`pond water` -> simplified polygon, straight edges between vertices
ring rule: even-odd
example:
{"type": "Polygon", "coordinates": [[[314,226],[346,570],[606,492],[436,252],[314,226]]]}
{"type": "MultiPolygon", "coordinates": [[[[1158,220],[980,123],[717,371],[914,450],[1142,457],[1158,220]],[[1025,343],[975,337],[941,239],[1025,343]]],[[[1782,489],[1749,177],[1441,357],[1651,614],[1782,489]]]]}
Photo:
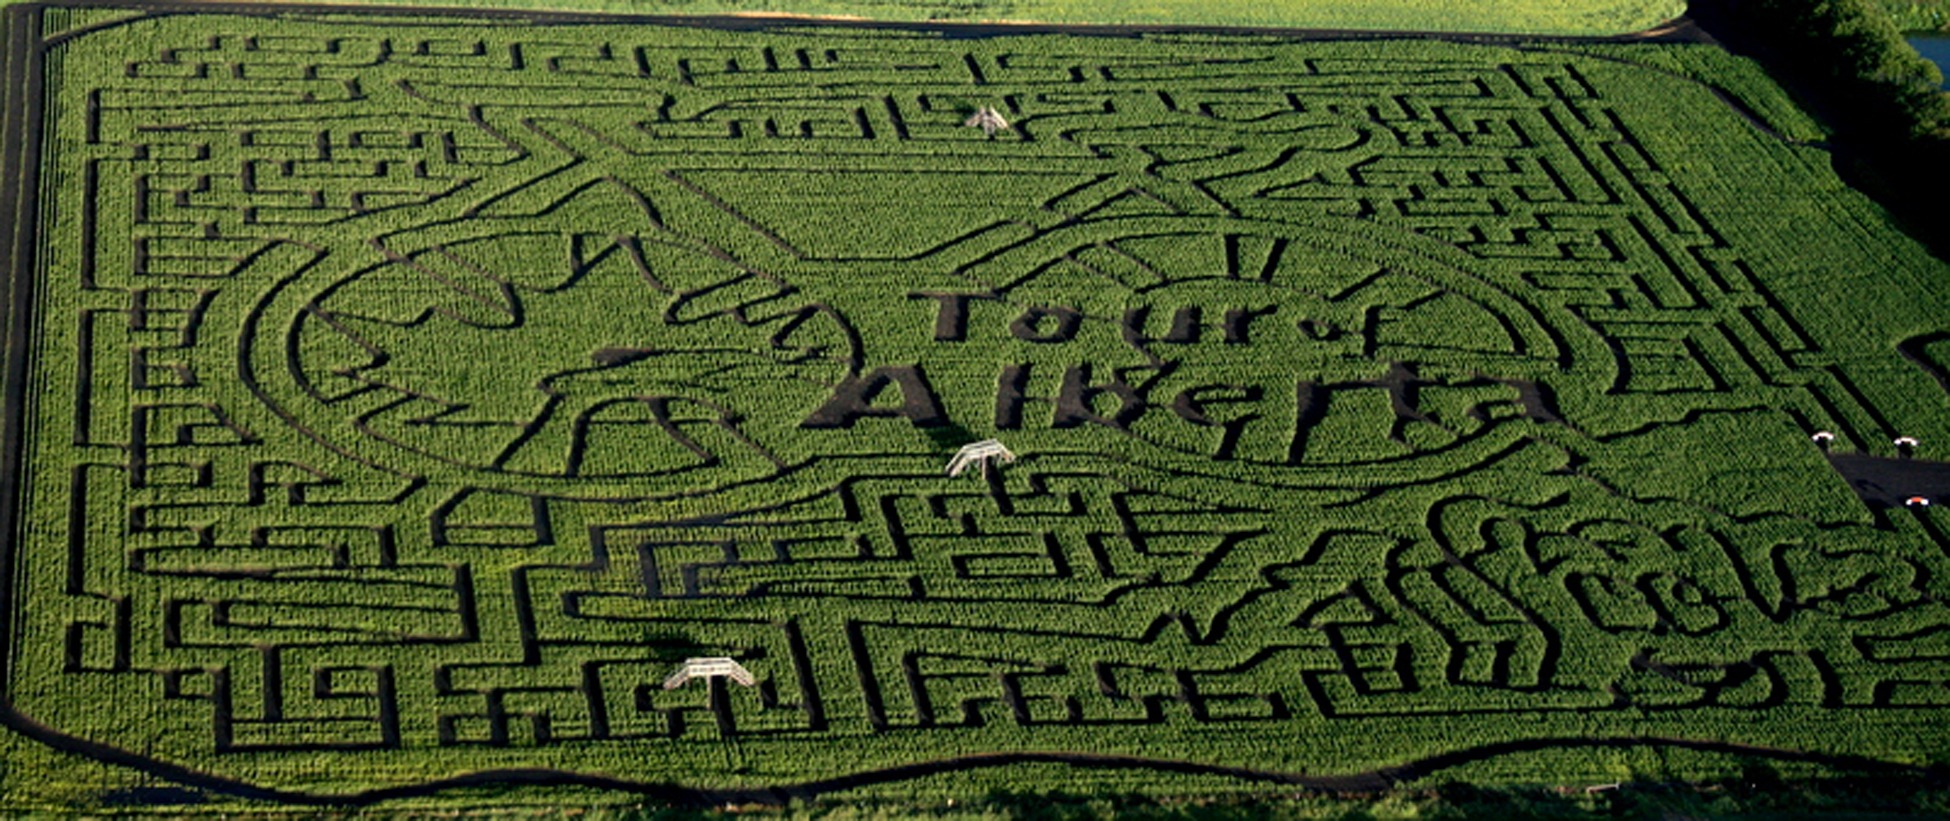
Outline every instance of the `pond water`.
{"type": "MultiPolygon", "coordinates": [[[[1923,56],[1936,64],[1946,75],[1950,77],[1950,34],[1909,36],[1908,41],[1923,56]]],[[[1950,80],[1946,80],[1944,88],[1950,88],[1950,80]]]]}

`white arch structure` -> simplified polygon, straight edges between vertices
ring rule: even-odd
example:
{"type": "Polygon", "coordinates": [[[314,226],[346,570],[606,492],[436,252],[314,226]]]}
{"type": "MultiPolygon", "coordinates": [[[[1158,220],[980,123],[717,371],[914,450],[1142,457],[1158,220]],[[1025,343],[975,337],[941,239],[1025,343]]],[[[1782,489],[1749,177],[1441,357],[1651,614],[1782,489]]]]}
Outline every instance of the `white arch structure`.
{"type": "Polygon", "coordinates": [[[702,657],[687,659],[677,670],[663,681],[662,685],[664,690],[674,690],[694,679],[706,679],[714,677],[725,677],[745,687],[755,686],[757,680],[750,672],[734,659],[727,657],[702,657]]]}
{"type": "Polygon", "coordinates": [[[951,477],[959,476],[970,464],[979,464],[983,475],[986,477],[990,460],[999,458],[1008,463],[1014,462],[1017,457],[997,440],[988,439],[963,446],[951,460],[947,467],[947,474],[951,477]]]}

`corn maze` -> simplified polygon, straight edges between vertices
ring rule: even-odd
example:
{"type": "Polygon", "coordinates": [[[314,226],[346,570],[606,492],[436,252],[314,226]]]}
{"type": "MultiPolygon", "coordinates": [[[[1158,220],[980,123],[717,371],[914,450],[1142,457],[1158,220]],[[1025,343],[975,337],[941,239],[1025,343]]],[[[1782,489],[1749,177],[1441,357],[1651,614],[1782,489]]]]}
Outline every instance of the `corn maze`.
{"type": "Polygon", "coordinates": [[[1868,769],[1931,765],[1950,747],[1950,539],[1942,513],[1902,500],[1950,491],[1934,455],[1950,444],[1950,275],[1837,181],[1808,124],[1753,66],[1708,46],[1289,41],[1239,36],[983,37],[801,26],[766,31],[265,11],[27,5],[9,10],[8,215],[6,725],[38,743],[194,789],[291,801],[355,801],[463,783],[580,783],[648,793],[783,796],[1027,760],[1363,789],[1506,752],[1644,746],[1730,751],[1868,769]],[[963,444],[994,437],[1020,458],[950,479],[943,467],[963,444]],[[662,682],[695,657],[734,658],[756,681],[662,682]],[[982,106],[1008,120],[992,137],[963,123],[982,106]]]}

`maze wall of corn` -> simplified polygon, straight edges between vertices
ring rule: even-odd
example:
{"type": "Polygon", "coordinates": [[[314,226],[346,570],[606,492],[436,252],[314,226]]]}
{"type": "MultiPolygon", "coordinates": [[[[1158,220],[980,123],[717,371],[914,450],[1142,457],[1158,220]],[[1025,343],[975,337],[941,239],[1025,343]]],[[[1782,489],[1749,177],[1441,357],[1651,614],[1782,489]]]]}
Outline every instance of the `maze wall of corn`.
{"type": "MultiPolygon", "coordinates": [[[[1706,45],[1291,40],[1209,35],[979,37],[803,26],[764,31],[311,12],[12,6],[6,123],[7,309],[4,694],[13,731],[141,782],[287,801],[358,800],[457,783],[545,782],[742,797],[819,792],[995,763],[1073,761],[1090,769],[993,768],[1023,789],[1194,772],[1258,782],[1373,789],[1474,757],[1613,746],[1723,751],[1871,768],[1930,764],[1950,748],[1950,534],[1935,495],[1949,495],[1950,271],[1835,177],[1817,130],[1753,64],[1706,45]],[[695,657],[733,657],[757,679],[661,683],[695,657]],[[947,477],[958,447],[989,438],[1020,457],[947,477]],[[991,136],[964,124],[986,107],[1008,124],[991,136]]],[[[1533,762],[1509,779],[1550,784],[1560,774],[1533,762]]]]}

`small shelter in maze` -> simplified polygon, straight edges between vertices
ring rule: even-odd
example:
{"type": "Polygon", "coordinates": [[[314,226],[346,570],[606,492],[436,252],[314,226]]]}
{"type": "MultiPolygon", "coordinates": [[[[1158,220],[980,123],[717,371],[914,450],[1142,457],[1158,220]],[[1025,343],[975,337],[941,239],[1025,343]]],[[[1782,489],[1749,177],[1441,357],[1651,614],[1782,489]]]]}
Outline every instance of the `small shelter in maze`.
{"type": "Polygon", "coordinates": [[[693,679],[707,679],[715,677],[725,677],[745,687],[755,686],[757,680],[749,671],[731,657],[702,657],[688,659],[671,675],[664,680],[662,685],[664,690],[673,690],[681,687],[693,679]]]}
{"type": "Polygon", "coordinates": [[[998,130],[1010,130],[1011,126],[994,107],[985,107],[981,108],[964,123],[964,127],[978,127],[982,129],[987,137],[992,138],[998,130]]]}
{"type": "Polygon", "coordinates": [[[1017,457],[997,440],[988,439],[963,446],[951,460],[947,468],[948,477],[957,477],[969,464],[979,464],[983,476],[987,475],[990,459],[1000,458],[1005,462],[1012,463],[1017,457]]]}

